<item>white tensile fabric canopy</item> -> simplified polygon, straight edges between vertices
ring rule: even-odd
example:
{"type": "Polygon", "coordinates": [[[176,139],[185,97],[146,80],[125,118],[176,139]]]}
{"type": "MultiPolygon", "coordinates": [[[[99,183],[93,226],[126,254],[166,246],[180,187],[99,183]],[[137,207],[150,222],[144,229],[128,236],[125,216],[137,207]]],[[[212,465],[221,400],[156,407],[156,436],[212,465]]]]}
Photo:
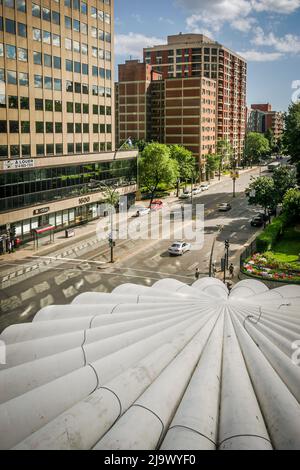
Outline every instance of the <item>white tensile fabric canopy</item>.
{"type": "Polygon", "coordinates": [[[263,283],[253,280],[240,281],[229,294],[225,285],[217,279],[203,278],[189,286],[172,279],[160,280],[151,287],[129,284],[120,285],[110,294],[88,292],[78,296],[70,305],[46,307],[39,311],[32,323],[13,325],[6,329],[0,337],[6,345],[7,364],[0,367],[0,449],[17,449],[193,450],[210,449],[300,449],[300,359],[299,353],[300,343],[300,286],[284,286],[270,291],[263,283]]]}

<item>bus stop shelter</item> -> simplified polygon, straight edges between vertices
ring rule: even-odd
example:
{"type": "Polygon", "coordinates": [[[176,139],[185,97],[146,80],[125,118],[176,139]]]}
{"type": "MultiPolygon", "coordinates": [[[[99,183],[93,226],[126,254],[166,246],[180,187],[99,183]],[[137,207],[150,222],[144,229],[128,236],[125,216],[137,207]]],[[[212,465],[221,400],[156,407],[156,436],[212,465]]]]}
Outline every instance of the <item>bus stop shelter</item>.
{"type": "Polygon", "coordinates": [[[50,225],[51,226],[39,227],[33,230],[34,245],[34,249],[38,249],[39,247],[39,241],[40,237],[45,235],[45,234],[49,233],[49,239],[50,243],[53,243],[54,241],[54,233],[55,227],[50,225]]]}

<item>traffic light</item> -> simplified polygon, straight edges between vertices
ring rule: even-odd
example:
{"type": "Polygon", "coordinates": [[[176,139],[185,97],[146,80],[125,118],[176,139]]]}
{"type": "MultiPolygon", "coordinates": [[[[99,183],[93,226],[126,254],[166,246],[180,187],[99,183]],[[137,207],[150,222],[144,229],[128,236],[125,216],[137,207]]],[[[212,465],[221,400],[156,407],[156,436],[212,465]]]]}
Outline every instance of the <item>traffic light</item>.
{"type": "Polygon", "coordinates": [[[229,240],[225,240],[225,248],[228,249],[229,249],[230,244],[229,240]]]}
{"type": "Polygon", "coordinates": [[[10,229],[10,237],[13,239],[17,238],[16,237],[16,226],[14,225],[12,225],[10,229]]]}

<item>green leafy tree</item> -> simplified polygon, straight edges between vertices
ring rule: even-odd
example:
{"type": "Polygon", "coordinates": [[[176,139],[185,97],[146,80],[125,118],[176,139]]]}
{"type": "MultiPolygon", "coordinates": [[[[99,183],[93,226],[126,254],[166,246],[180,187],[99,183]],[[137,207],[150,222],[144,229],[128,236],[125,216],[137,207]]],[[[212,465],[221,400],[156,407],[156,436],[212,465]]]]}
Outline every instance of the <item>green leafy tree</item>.
{"type": "Polygon", "coordinates": [[[286,151],[284,144],[283,137],[279,137],[276,141],[273,148],[273,152],[278,155],[283,155],[287,152],[286,151]]]}
{"type": "Polygon", "coordinates": [[[145,147],[139,160],[139,168],[140,182],[141,186],[145,186],[151,195],[150,202],[150,206],[155,196],[155,192],[157,191],[159,184],[163,183],[168,184],[174,184],[179,176],[179,170],[177,161],[171,158],[170,151],[167,145],[156,143],[151,143],[145,147]]]}
{"type": "Polygon", "coordinates": [[[297,186],[297,181],[296,174],[295,170],[282,166],[275,170],[273,174],[273,178],[276,191],[276,196],[278,203],[282,202],[285,194],[288,190],[297,186]]]}
{"type": "Polygon", "coordinates": [[[274,150],[276,143],[273,130],[270,127],[265,133],[264,135],[266,139],[267,139],[269,143],[270,152],[271,154],[274,150]]]}
{"type": "Polygon", "coordinates": [[[270,152],[270,147],[268,139],[263,135],[255,132],[251,132],[247,134],[245,142],[245,149],[244,153],[245,161],[251,165],[254,163],[258,163],[261,158],[265,158],[270,152]]]}
{"type": "Polygon", "coordinates": [[[180,180],[186,182],[192,178],[195,166],[195,159],[192,153],[187,149],[182,146],[178,145],[171,145],[170,148],[170,152],[171,158],[175,160],[178,164],[179,176],[180,180]]]}
{"type": "Polygon", "coordinates": [[[289,189],[286,193],[283,200],[283,211],[286,215],[289,221],[295,222],[298,223],[300,222],[300,190],[295,188],[291,189],[289,189]]]}
{"type": "Polygon", "coordinates": [[[231,145],[229,141],[226,139],[219,139],[217,143],[217,153],[219,160],[219,179],[220,179],[223,166],[224,165],[229,164],[233,154],[233,150],[231,145]]]}
{"type": "Polygon", "coordinates": [[[220,157],[217,155],[213,154],[209,154],[206,158],[206,176],[207,180],[214,177],[215,173],[219,168],[220,161],[220,157]]]}
{"type": "Polygon", "coordinates": [[[267,210],[276,207],[276,190],[275,185],[273,179],[265,176],[257,178],[252,178],[252,181],[246,191],[248,195],[248,201],[250,205],[258,205],[263,208],[265,213],[267,213],[267,210]]]}
{"type": "Polygon", "coordinates": [[[291,161],[297,165],[298,173],[298,178],[300,181],[300,102],[291,104],[285,116],[285,131],[283,137],[283,143],[286,148],[287,154],[291,156],[291,161]]]}

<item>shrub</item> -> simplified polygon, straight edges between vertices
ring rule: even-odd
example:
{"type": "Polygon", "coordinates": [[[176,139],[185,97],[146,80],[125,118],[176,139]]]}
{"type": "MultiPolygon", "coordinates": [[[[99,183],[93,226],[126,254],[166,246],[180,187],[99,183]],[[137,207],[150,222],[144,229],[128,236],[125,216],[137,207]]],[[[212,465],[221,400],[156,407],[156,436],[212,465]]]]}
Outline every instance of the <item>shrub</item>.
{"type": "Polygon", "coordinates": [[[271,250],[274,244],[282,233],[287,223],[287,216],[283,214],[273,220],[271,224],[269,224],[265,230],[258,236],[256,243],[257,251],[263,253],[271,250]]]}

